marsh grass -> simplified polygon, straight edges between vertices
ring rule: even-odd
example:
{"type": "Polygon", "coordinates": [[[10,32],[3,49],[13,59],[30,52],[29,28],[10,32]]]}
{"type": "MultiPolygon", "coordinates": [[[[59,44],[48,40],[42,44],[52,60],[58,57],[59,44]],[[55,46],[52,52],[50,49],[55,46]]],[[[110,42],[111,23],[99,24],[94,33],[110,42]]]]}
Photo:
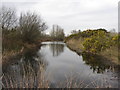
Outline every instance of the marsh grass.
{"type": "MultiPolygon", "coordinates": [[[[92,77],[93,78],[91,80],[86,82],[86,80],[81,78],[80,80],[79,77],[75,75],[71,74],[73,75],[66,76],[66,79],[65,80],[58,83],[57,83],[56,87],[59,88],[70,88],[68,89],[73,88],[111,88],[115,86],[113,86],[109,83],[108,78],[105,78],[105,76],[102,80],[100,77],[97,79],[96,79],[92,77]]],[[[87,77],[91,78],[90,76],[87,77]]],[[[81,75],[80,73],[79,75],[81,75]]],[[[117,86],[116,88],[118,88],[117,86]]]]}
{"type": "MultiPolygon", "coordinates": [[[[7,72],[9,73],[4,73],[2,77],[3,77],[2,79],[3,85],[2,83],[3,88],[51,88],[50,82],[49,79],[46,78],[45,73],[45,65],[40,63],[39,64],[39,69],[38,67],[36,72],[34,68],[33,70],[33,66],[31,66],[31,64],[26,65],[22,64],[20,68],[22,69],[16,69],[16,70],[14,69],[11,73],[7,72]]],[[[93,78],[91,82],[85,83],[85,80],[83,79],[80,80],[78,79],[81,74],[82,73],[75,73],[77,74],[72,73],[68,75],[65,75],[65,79],[64,81],[60,81],[58,84],[57,82],[55,87],[60,88],[92,88],[90,87],[95,88],[110,88],[112,87],[109,83],[106,78],[103,78],[101,81],[101,78],[97,79],[95,79],[93,78]],[[80,75],[77,75],[78,74],[80,75]]],[[[87,76],[90,78],[92,78],[89,75],[87,76]]]]}
{"type": "Polygon", "coordinates": [[[37,88],[35,87],[40,88],[49,88],[48,81],[46,80],[45,79],[43,72],[44,74],[44,65],[41,65],[38,70],[37,73],[29,63],[28,65],[24,66],[26,65],[21,65],[20,67],[20,71],[19,69],[17,70],[13,70],[12,72],[10,71],[12,73],[4,73],[3,76],[2,80],[3,82],[3,88],[37,88]]]}

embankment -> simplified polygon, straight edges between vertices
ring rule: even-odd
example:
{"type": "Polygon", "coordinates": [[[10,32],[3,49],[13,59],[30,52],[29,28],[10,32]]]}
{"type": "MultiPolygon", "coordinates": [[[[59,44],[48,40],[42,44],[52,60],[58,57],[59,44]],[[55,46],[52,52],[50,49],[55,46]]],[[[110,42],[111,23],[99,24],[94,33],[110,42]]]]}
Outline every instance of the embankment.
{"type": "MultiPolygon", "coordinates": [[[[120,65],[120,63],[118,59],[118,55],[119,57],[118,52],[118,47],[112,47],[110,48],[105,50],[95,55],[98,55],[102,57],[107,58],[103,60],[107,60],[102,62],[108,63],[112,63],[118,65],[120,65]]],[[[84,52],[88,52],[84,50],[84,48],[83,43],[84,39],[79,39],[81,38],[77,39],[72,38],[70,39],[65,41],[66,45],[72,50],[76,52],[76,53],[80,55],[81,54],[84,52]]]]}

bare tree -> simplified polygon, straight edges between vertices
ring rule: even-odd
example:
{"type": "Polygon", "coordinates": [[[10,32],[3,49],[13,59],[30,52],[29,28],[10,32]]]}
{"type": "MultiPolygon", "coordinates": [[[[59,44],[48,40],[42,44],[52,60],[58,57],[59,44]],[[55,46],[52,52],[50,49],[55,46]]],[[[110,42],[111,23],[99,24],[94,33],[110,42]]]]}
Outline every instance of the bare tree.
{"type": "Polygon", "coordinates": [[[9,8],[2,6],[0,9],[0,20],[1,18],[0,24],[2,28],[2,30],[8,30],[14,27],[16,23],[17,20],[16,15],[16,11],[14,9],[10,8],[9,8]]]}
{"type": "Polygon", "coordinates": [[[71,34],[77,34],[79,32],[77,30],[73,30],[72,29],[71,34]]]}
{"type": "Polygon", "coordinates": [[[51,39],[58,40],[62,41],[64,39],[65,33],[64,35],[64,31],[60,26],[56,25],[53,25],[53,28],[50,34],[50,36],[53,38],[51,39]]]}
{"type": "Polygon", "coordinates": [[[39,39],[42,32],[47,29],[47,26],[45,22],[44,23],[42,19],[41,18],[41,17],[34,13],[24,13],[26,14],[21,14],[19,21],[20,28],[22,36],[24,41],[27,42],[31,43],[38,40],[39,39]]]}

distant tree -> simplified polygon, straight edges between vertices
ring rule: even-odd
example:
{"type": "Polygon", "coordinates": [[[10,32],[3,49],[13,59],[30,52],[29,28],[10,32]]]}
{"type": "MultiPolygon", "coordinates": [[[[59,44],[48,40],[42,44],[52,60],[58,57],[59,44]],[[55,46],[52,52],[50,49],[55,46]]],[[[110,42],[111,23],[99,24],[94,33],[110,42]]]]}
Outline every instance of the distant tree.
{"type": "Polygon", "coordinates": [[[52,29],[50,33],[51,38],[54,39],[55,39],[56,36],[55,31],[55,24],[54,26],[53,24],[52,29]]]}
{"type": "Polygon", "coordinates": [[[78,32],[79,33],[82,31],[79,29],[78,32]]]}
{"type": "Polygon", "coordinates": [[[64,31],[60,26],[56,25],[53,25],[53,28],[51,32],[50,33],[51,38],[54,40],[60,40],[60,41],[64,40],[65,34],[64,35],[64,31]]]}
{"type": "Polygon", "coordinates": [[[79,32],[77,30],[73,30],[72,29],[71,34],[77,34],[79,32]]]}

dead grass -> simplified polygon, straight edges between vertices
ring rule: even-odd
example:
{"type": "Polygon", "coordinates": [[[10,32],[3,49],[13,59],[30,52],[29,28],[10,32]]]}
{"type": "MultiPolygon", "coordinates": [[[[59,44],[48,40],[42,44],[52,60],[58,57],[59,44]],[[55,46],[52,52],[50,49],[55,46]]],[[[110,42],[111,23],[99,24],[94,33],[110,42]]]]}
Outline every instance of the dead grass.
{"type": "Polygon", "coordinates": [[[113,46],[113,47],[107,49],[101,52],[100,55],[104,56],[104,57],[109,59],[107,60],[110,60],[115,63],[120,65],[120,61],[118,59],[118,55],[119,57],[118,52],[118,47],[117,46],[113,46]]]}
{"type": "MultiPolygon", "coordinates": [[[[22,78],[20,78],[18,77],[20,76],[15,74],[19,71],[13,71],[12,75],[8,74],[9,73],[4,73],[2,77],[4,78],[2,78],[3,84],[3,88],[48,88],[52,87],[50,85],[50,81],[46,79],[45,74],[44,64],[40,64],[40,66],[37,73],[34,70],[31,66],[32,65],[27,64],[29,65],[24,65],[22,64],[21,68],[22,78]]],[[[67,89],[72,88],[91,88],[89,87],[98,88],[110,88],[112,87],[109,83],[106,78],[103,78],[103,80],[99,79],[92,79],[94,80],[86,84],[85,82],[86,81],[82,79],[80,80],[79,81],[77,76],[75,76],[79,73],[74,74],[76,73],[71,73],[73,74],[66,75],[66,77],[65,81],[62,81],[59,83],[57,85],[58,88],[69,88],[67,89]],[[98,82],[101,81],[101,82],[99,85],[98,82]]],[[[81,74],[80,72],[78,76],[82,75],[81,74]]],[[[89,75],[88,77],[90,78],[89,75]]]]}
{"type": "Polygon", "coordinates": [[[45,79],[44,72],[44,65],[40,65],[40,66],[37,73],[35,72],[31,66],[32,65],[27,64],[29,65],[23,65],[21,66],[21,70],[20,72],[22,73],[20,73],[22,77],[20,79],[19,75],[17,75],[15,74],[19,72],[15,71],[14,70],[12,75],[11,75],[7,73],[4,73],[3,76],[3,80],[2,78],[3,84],[3,88],[49,88],[49,84],[47,80],[45,79]]]}
{"type": "Polygon", "coordinates": [[[66,43],[68,46],[69,47],[74,50],[78,52],[82,50],[82,52],[84,48],[82,44],[84,40],[82,39],[84,38],[79,38],[78,40],[74,39],[71,39],[66,42],[66,43]]]}

